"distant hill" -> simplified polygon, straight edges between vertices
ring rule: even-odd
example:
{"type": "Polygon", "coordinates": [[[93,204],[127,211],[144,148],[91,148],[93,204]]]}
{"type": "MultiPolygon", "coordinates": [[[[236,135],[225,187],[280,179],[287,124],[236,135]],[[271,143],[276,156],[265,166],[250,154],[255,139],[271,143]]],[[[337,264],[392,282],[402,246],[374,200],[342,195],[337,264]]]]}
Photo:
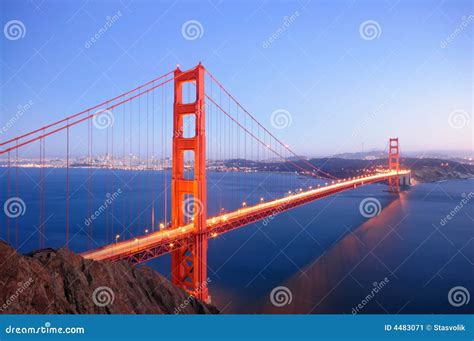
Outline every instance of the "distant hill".
{"type": "Polygon", "coordinates": [[[351,159],[372,160],[385,158],[387,157],[387,153],[382,151],[374,151],[370,152],[362,152],[346,153],[342,153],[331,156],[331,158],[351,159]]]}
{"type": "MultiPolygon", "coordinates": [[[[402,151],[403,157],[414,158],[425,158],[430,159],[449,160],[456,161],[462,163],[474,164],[474,158],[472,153],[455,151],[451,152],[441,151],[410,152],[409,152],[402,151]]],[[[388,157],[388,153],[383,151],[370,151],[366,152],[341,153],[328,157],[331,158],[354,159],[368,160],[383,159],[388,157]]]]}
{"type": "MultiPolygon", "coordinates": [[[[258,161],[240,160],[229,160],[225,161],[225,165],[231,167],[249,167],[259,171],[290,172],[297,172],[302,173],[301,169],[312,171],[307,162],[308,162],[324,171],[333,175],[339,178],[346,178],[361,175],[365,173],[364,169],[369,170],[373,170],[377,168],[388,168],[388,158],[382,158],[371,160],[356,159],[334,158],[314,158],[307,161],[266,162],[258,161]]],[[[450,179],[464,179],[474,177],[474,165],[465,164],[454,161],[432,158],[401,158],[400,162],[402,167],[410,168],[414,179],[420,182],[431,182],[450,179]]]]}

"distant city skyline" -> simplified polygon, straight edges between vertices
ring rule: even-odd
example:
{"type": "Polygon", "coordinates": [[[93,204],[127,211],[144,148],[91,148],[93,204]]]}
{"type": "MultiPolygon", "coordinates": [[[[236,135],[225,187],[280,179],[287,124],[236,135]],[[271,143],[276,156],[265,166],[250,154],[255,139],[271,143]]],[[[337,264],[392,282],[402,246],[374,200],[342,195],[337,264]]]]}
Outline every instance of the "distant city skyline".
{"type": "MultiPolygon", "coordinates": [[[[347,1],[333,2],[307,1],[228,3],[201,2],[199,6],[187,1],[153,3],[143,1],[127,2],[95,2],[37,3],[26,1],[2,1],[0,18],[4,29],[0,51],[1,101],[0,142],[67,116],[134,87],[180,65],[184,70],[202,61],[259,121],[299,154],[311,157],[326,156],[347,152],[383,150],[389,136],[399,136],[402,152],[436,151],[469,153],[472,149],[472,69],[474,61],[472,49],[474,19],[470,1],[413,3],[409,1],[347,1]],[[271,122],[275,112],[286,114],[287,123],[283,128],[271,122]],[[20,36],[8,29],[14,25],[20,29],[20,36]]],[[[55,154],[54,143],[47,152],[55,154]]]]}
{"type": "MultiPolygon", "coordinates": [[[[206,157],[211,166],[215,162],[220,162],[235,159],[266,162],[279,162],[285,160],[301,159],[336,158],[347,158],[373,160],[373,159],[386,158],[388,154],[387,150],[372,150],[368,151],[343,152],[338,154],[324,155],[302,155],[285,157],[271,156],[258,158],[254,157],[252,158],[224,157],[219,158],[213,157],[206,157]]],[[[125,164],[129,164],[132,159],[133,164],[139,163],[145,165],[147,161],[156,165],[166,164],[166,167],[171,167],[172,156],[151,155],[148,158],[143,155],[139,157],[137,154],[127,154],[123,155],[98,153],[94,153],[91,157],[93,163],[97,161],[103,162],[108,161],[116,163],[116,165],[125,164]]],[[[448,159],[458,160],[463,159],[470,164],[474,159],[474,155],[473,151],[438,151],[429,150],[425,151],[405,151],[403,157],[412,157],[448,159]]],[[[73,167],[77,162],[89,162],[89,156],[86,154],[70,154],[70,163],[73,167]]],[[[62,166],[66,166],[66,156],[50,154],[45,156],[45,161],[60,161],[62,166]]],[[[26,161],[35,161],[39,162],[39,155],[35,156],[24,156],[17,158],[20,165],[26,161]]],[[[8,159],[0,159],[0,166],[8,163],[8,159]]],[[[16,157],[11,157],[10,161],[14,166],[16,162],[16,157]]],[[[187,158],[186,162],[193,160],[187,158]]]]}

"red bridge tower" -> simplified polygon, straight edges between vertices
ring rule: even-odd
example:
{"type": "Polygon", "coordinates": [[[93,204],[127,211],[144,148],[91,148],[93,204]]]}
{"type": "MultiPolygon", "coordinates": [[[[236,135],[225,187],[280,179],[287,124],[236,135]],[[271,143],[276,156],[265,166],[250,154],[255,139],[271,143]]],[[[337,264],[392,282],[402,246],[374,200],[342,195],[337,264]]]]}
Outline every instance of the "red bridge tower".
{"type": "Polygon", "coordinates": [[[178,66],[174,73],[173,151],[172,168],[172,228],[179,228],[186,224],[186,220],[191,214],[194,225],[194,234],[192,242],[185,247],[172,251],[172,282],[186,290],[202,301],[208,301],[207,274],[207,245],[206,222],[206,151],[204,87],[205,71],[204,67],[200,64],[196,67],[187,71],[181,71],[178,66]],[[194,152],[194,179],[187,179],[184,172],[185,152],[194,152]],[[190,82],[195,84],[196,100],[191,103],[183,103],[183,85],[190,82]],[[184,118],[189,115],[194,115],[195,120],[195,135],[191,137],[184,137],[184,118]]]}
{"type": "MultiPolygon", "coordinates": [[[[389,138],[389,170],[399,172],[399,145],[398,138],[389,138]]],[[[400,190],[400,180],[398,176],[396,177],[389,177],[389,191],[397,194],[400,190]]]]}

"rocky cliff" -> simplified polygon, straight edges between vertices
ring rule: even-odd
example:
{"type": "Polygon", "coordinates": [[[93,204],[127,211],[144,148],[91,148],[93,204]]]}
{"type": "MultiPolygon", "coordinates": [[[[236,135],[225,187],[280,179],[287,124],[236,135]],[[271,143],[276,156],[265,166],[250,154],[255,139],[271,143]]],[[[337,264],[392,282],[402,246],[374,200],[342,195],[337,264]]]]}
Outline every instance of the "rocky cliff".
{"type": "Polygon", "coordinates": [[[219,313],[216,308],[199,301],[171,283],[157,272],[145,266],[137,267],[124,262],[102,262],[87,260],[64,249],[45,249],[26,255],[19,254],[5,242],[0,241],[0,313],[27,314],[140,314],[144,313],[151,314],[204,314],[219,313]]]}

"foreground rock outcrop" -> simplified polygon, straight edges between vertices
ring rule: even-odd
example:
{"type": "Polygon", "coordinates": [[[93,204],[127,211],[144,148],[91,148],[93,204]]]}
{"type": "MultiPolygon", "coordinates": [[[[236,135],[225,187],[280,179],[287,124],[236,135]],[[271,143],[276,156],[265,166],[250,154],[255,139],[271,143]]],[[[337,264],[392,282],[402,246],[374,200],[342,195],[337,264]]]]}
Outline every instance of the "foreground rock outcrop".
{"type": "Polygon", "coordinates": [[[91,314],[95,313],[120,314],[146,313],[151,314],[206,314],[219,313],[216,308],[195,299],[152,269],[144,266],[140,267],[133,266],[125,262],[101,262],[88,260],[64,249],[45,249],[26,255],[19,254],[5,242],[0,241],[0,313],[9,314],[91,314]]]}

